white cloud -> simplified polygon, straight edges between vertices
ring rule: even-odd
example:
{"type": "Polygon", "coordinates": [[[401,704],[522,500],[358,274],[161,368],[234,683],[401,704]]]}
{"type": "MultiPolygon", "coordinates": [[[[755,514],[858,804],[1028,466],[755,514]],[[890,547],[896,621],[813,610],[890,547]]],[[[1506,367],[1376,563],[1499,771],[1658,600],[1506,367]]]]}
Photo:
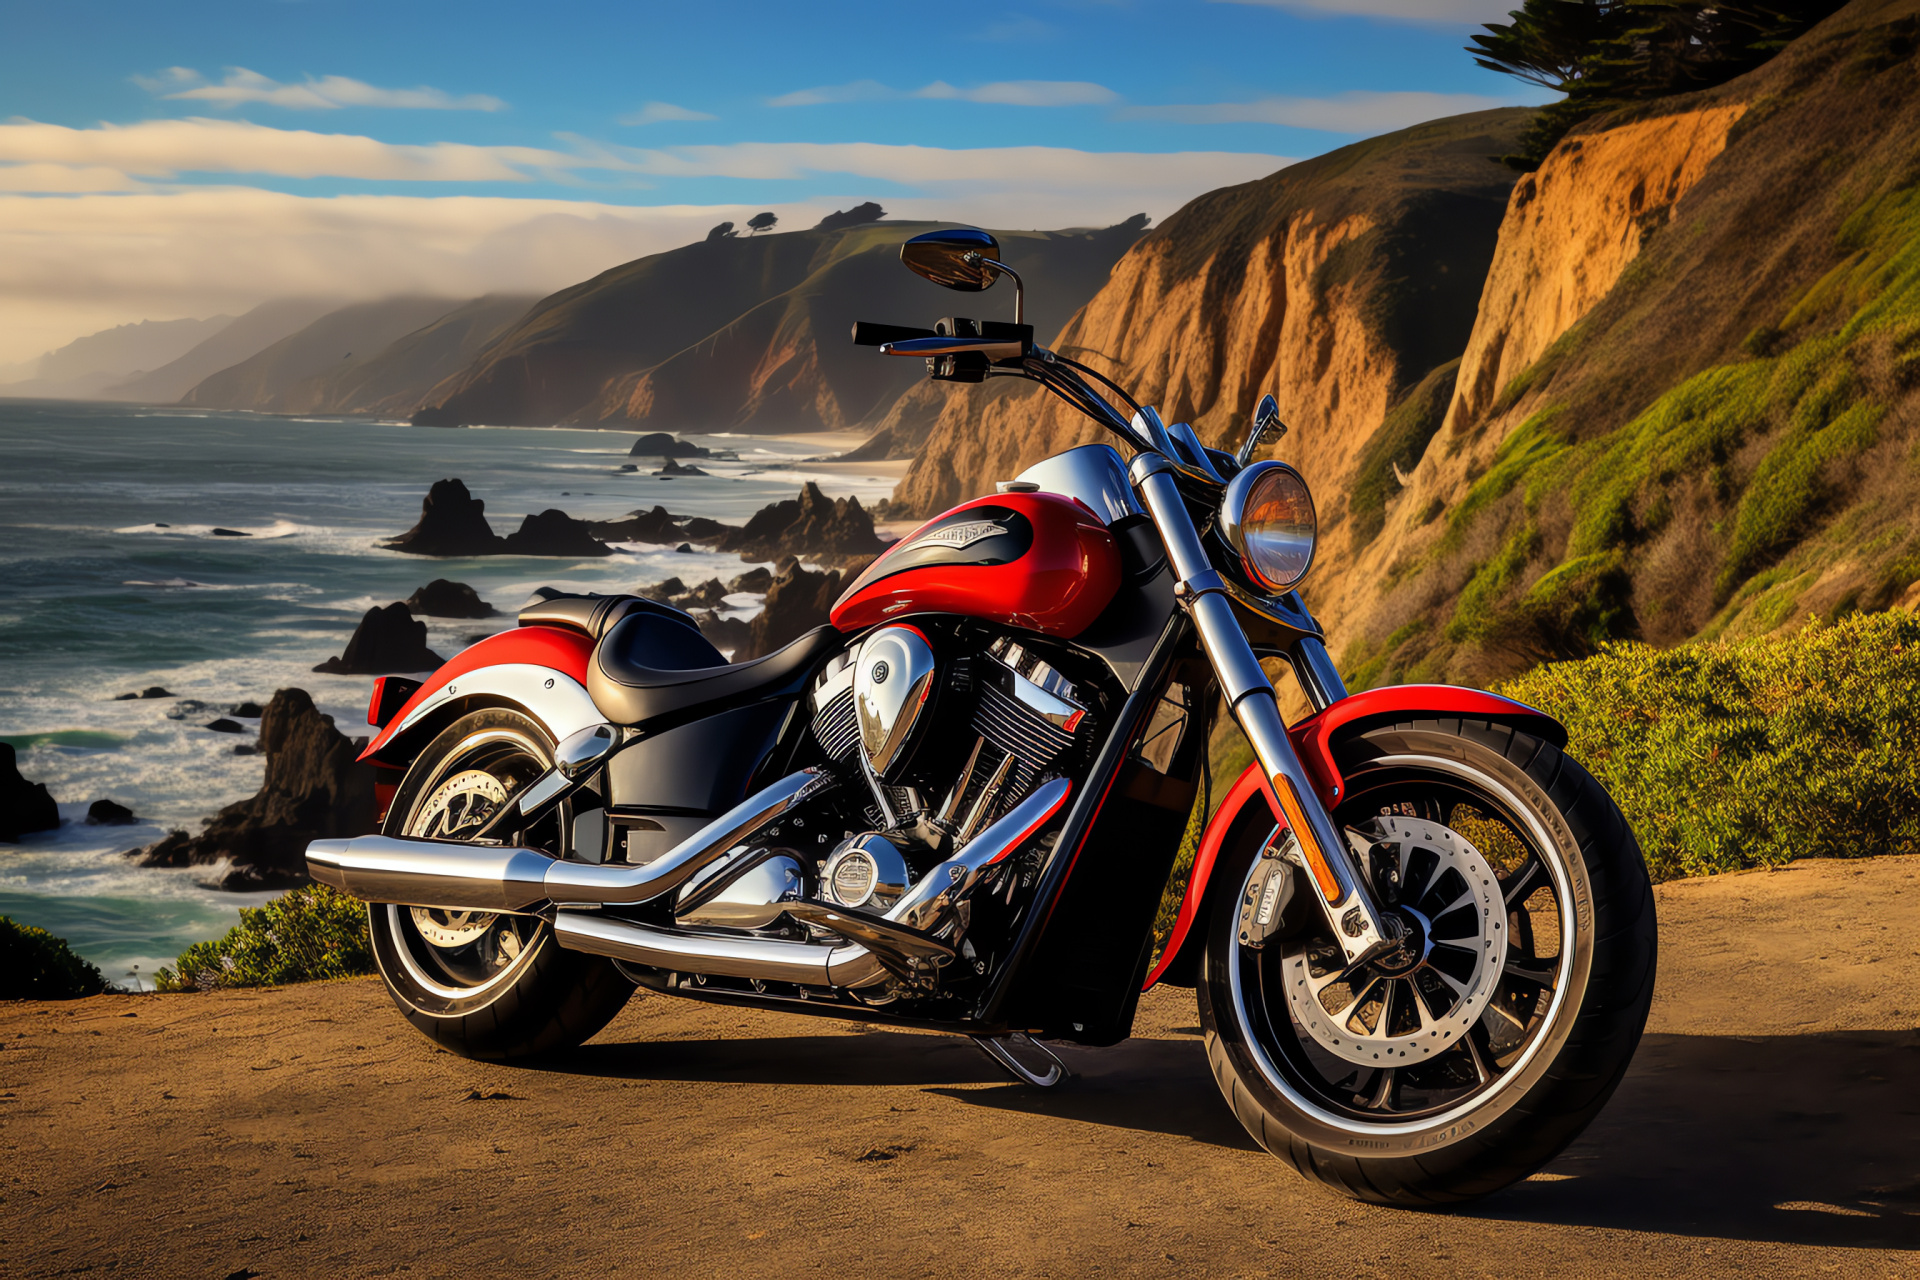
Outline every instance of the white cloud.
{"type": "Polygon", "coordinates": [[[655,101],[646,103],[638,110],[620,118],[618,123],[629,126],[643,126],[656,123],[682,121],[711,121],[718,118],[714,115],[668,103],[655,101]]]}
{"type": "Polygon", "coordinates": [[[32,163],[26,164],[0,165],[0,191],[22,193],[75,193],[142,190],[147,184],[117,169],[103,166],[81,166],[58,164],[32,163]]]}
{"type": "Polygon", "coordinates": [[[1154,119],[1189,124],[1260,123],[1344,133],[1370,134],[1397,129],[1441,117],[1512,105],[1511,100],[1481,95],[1403,91],[1391,92],[1351,91],[1326,98],[1273,96],[1237,103],[1181,104],[1130,107],[1121,112],[1125,118],[1154,119]]]}
{"type": "Polygon", "coordinates": [[[322,177],[438,182],[530,181],[530,174],[611,167],[603,157],[524,147],[490,147],[461,144],[399,145],[363,136],[277,129],[243,121],[190,118],[147,121],[127,126],[103,124],[88,130],[18,119],[0,124],[0,163],[100,166],[150,178],[169,178],[182,173],[247,173],[303,178],[322,177]]]}
{"type": "Polygon", "coordinates": [[[1049,81],[1031,80],[996,82],[963,89],[939,80],[912,91],[895,89],[874,80],[862,80],[843,85],[815,87],[770,98],[768,104],[775,107],[809,106],[879,100],[900,100],[912,98],[965,101],[984,104],[1041,107],[1108,105],[1121,101],[1119,93],[1098,84],[1084,81],[1049,81]]]}
{"type": "Polygon", "coordinates": [[[965,90],[937,81],[917,91],[911,96],[932,99],[954,99],[980,103],[1034,107],[1054,107],[1111,104],[1120,101],[1120,95],[1099,84],[1080,81],[1043,81],[1025,80],[992,83],[965,90]]]}
{"type": "Polygon", "coordinates": [[[336,109],[347,107],[405,109],[501,111],[507,105],[499,99],[482,93],[456,97],[438,89],[422,86],[410,89],[382,88],[343,76],[310,77],[301,83],[279,82],[245,68],[229,67],[223,81],[209,84],[197,70],[172,66],[156,77],[135,77],[135,82],[167,99],[211,102],[225,107],[255,102],[295,109],[336,109]]]}
{"type": "Polygon", "coordinates": [[[1521,8],[1521,0],[1214,0],[1218,3],[1230,3],[1281,9],[1312,16],[1358,16],[1433,25],[1477,24],[1508,21],[1509,11],[1521,8]]]}

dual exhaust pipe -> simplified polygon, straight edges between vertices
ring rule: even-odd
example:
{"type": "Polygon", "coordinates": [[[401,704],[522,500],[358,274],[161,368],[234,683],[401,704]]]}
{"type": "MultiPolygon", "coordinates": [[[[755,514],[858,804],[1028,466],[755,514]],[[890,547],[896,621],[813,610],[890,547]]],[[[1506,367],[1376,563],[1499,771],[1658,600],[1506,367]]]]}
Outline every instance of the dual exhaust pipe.
{"type": "Polygon", "coordinates": [[[794,903],[795,914],[840,934],[846,941],[831,944],[691,933],[604,916],[594,908],[642,904],[672,892],[711,864],[739,848],[758,830],[833,784],[829,774],[805,768],[744,800],[662,856],[641,866],[571,863],[532,849],[376,835],[314,841],[306,852],[312,878],[365,901],[495,912],[527,912],[551,909],[556,941],[564,947],[676,972],[857,989],[893,976],[914,981],[952,960],[952,947],[929,936],[925,926],[946,915],[988,869],[1046,826],[1065,804],[1072,783],[1060,778],[1043,784],[949,859],[929,870],[882,919],[813,903],[794,903]]]}

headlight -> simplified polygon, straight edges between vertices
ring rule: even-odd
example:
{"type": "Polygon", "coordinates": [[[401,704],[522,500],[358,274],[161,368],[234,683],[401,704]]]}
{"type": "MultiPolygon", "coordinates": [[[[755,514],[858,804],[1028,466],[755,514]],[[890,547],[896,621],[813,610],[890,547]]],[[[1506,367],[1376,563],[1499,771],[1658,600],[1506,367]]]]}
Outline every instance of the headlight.
{"type": "Polygon", "coordinates": [[[1222,536],[1240,556],[1246,573],[1256,584],[1276,594],[1291,590],[1305,577],[1313,559],[1318,525],[1308,485],[1291,466],[1274,460],[1252,464],[1233,478],[1225,491],[1219,515],[1222,536]]]}

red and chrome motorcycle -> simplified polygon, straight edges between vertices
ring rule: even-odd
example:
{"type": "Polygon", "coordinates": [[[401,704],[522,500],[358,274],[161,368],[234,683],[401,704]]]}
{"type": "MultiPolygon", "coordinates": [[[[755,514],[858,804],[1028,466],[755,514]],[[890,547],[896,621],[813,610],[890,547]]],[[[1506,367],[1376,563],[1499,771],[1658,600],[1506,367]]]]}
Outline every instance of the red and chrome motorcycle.
{"type": "MultiPolygon", "coordinates": [[[[382,771],[383,833],[310,846],[313,877],[368,901],[378,967],[405,1017],[451,1051],[491,1059],[571,1047],[603,1028],[636,987],[689,998],[923,1027],[968,1035],[1017,1078],[1044,1087],[1065,1074],[1042,1040],[1109,1046],[1127,1037],[1141,992],[1159,983],[1193,986],[1217,1084],[1251,1135],[1302,1173],[1367,1201],[1432,1205],[1482,1195],[1530,1174],[1581,1132],[1623,1076],[1646,1020],[1656,967],[1652,893],[1633,835],[1610,797],[1565,751],[1562,726],[1520,703],[1466,688],[1408,685],[1348,695],[1295,588],[1310,569],[1317,531],[1309,488],[1289,465],[1249,459],[1280,424],[1268,396],[1236,456],[1210,449],[1093,369],[1036,346],[1017,297],[1014,323],[945,319],[933,330],[858,324],[855,342],[927,361],[932,377],[964,382],[1011,375],[1037,381],[1120,438],[1054,456],[900,539],[849,586],[825,625],[765,658],[729,665],[682,612],[643,598],[538,594],[513,630],[472,645],[422,685],[389,677],[375,687],[368,758],[382,771]],[[1256,756],[1205,829],[1172,933],[1156,957],[1154,921],[1196,800],[1206,803],[1208,723],[1224,704],[1256,756]],[[1287,727],[1260,658],[1285,659],[1314,712],[1287,727]]],[[[907,241],[901,257],[920,276],[975,292],[1012,273],[985,232],[953,229],[907,241]]]]}

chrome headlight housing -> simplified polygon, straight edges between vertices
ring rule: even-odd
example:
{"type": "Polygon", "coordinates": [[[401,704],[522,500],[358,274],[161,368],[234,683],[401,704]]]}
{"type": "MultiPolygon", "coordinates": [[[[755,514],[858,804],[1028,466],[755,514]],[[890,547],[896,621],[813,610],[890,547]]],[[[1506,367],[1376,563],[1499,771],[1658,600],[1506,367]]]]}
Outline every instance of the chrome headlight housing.
{"type": "Polygon", "coordinates": [[[1245,572],[1255,585],[1273,594],[1283,594],[1302,582],[1312,563],[1317,540],[1317,519],[1309,487],[1293,467],[1278,461],[1260,461],[1242,470],[1228,483],[1217,518],[1223,538],[1239,556],[1245,572]]]}

